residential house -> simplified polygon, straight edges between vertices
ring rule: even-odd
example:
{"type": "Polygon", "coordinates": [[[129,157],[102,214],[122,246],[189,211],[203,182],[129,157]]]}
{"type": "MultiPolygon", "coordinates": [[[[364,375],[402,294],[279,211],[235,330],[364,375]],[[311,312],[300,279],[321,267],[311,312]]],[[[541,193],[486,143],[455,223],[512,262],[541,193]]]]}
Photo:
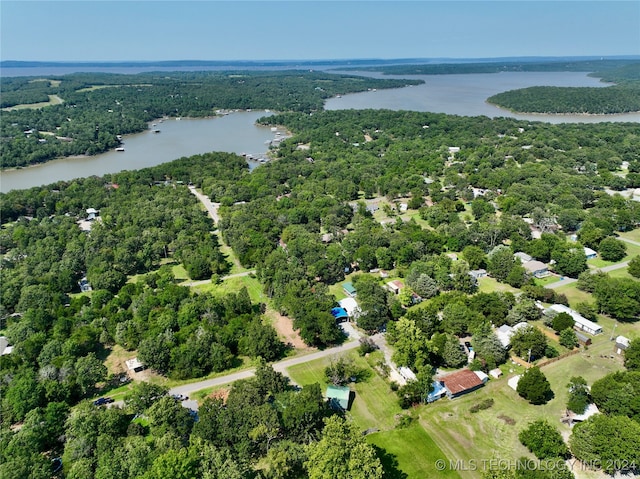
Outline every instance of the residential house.
{"type": "Polygon", "coordinates": [[[546,264],[536,260],[531,260],[523,263],[522,265],[528,273],[536,278],[543,278],[549,275],[548,267],[546,264]]]}
{"type": "Polygon", "coordinates": [[[484,373],[482,378],[475,372],[468,369],[464,369],[440,378],[447,391],[446,395],[451,399],[453,399],[482,387],[486,383],[487,377],[484,373]]]}
{"type": "Polygon", "coordinates": [[[399,294],[399,293],[405,286],[403,282],[399,280],[394,280],[387,283],[386,283],[385,287],[390,291],[395,294],[399,294]]]}
{"type": "Polygon", "coordinates": [[[586,247],[584,247],[584,253],[587,259],[587,260],[597,258],[597,252],[594,250],[590,248],[586,247]]]}
{"type": "Polygon", "coordinates": [[[355,288],[351,282],[346,282],[342,285],[344,293],[348,296],[352,298],[356,296],[357,293],[355,288]]]}
{"type": "Polygon", "coordinates": [[[345,310],[350,318],[356,318],[360,311],[357,301],[351,297],[346,298],[342,299],[338,302],[339,306],[345,310]]]}
{"type": "Polygon", "coordinates": [[[473,270],[469,271],[469,275],[476,280],[483,277],[487,276],[487,271],[484,269],[476,269],[478,270],[473,270]]]}
{"type": "Polygon", "coordinates": [[[581,315],[572,309],[564,305],[558,304],[552,304],[547,310],[547,315],[549,311],[557,313],[566,313],[570,315],[574,320],[574,328],[581,330],[590,334],[594,335],[602,333],[602,327],[595,323],[585,318],[581,315]]]}

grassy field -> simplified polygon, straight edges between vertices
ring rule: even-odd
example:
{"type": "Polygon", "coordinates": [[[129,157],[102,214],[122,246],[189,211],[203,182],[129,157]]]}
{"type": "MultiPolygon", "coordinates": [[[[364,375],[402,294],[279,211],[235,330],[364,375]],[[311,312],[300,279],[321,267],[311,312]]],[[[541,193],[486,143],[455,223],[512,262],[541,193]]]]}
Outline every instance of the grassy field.
{"type": "MultiPolygon", "coordinates": [[[[426,477],[434,477],[436,459],[447,459],[442,452],[425,431],[417,422],[408,428],[396,429],[396,417],[403,413],[398,404],[397,396],[390,388],[386,380],[379,376],[372,367],[383,356],[379,351],[366,358],[361,357],[353,350],[348,355],[363,372],[363,378],[350,386],[355,395],[349,414],[361,430],[376,428],[379,432],[366,436],[369,442],[386,450],[387,454],[382,457],[389,478],[420,479],[426,477]]],[[[288,373],[297,384],[302,385],[319,383],[324,391],[327,384],[324,375],[324,370],[332,358],[323,358],[318,360],[294,366],[288,369],[288,373]]],[[[451,471],[441,477],[459,477],[457,473],[451,471]]]]}
{"type": "MultiPolygon", "coordinates": [[[[610,358],[610,343],[605,340],[583,352],[563,359],[544,367],[543,372],[547,377],[556,396],[545,405],[533,407],[507,385],[507,380],[518,371],[506,375],[499,379],[493,379],[482,389],[454,400],[444,399],[420,408],[420,422],[431,437],[451,461],[461,460],[467,463],[473,460],[479,463],[493,459],[503,459],[514,460],[522,456],[532,457],[517,439],[518,433],[532,421],[539,419],[545,419],[559,428],[567,438],[570,433],[570,428],[560,422],[568,397],[567,384],[571,376],[583,376],[589,384],[609,373],[622,368],[620,357],[610,358]],[[473,405],[490,398],[494,399],[494,405],[489,409],[473,414],[469,410],[473,405]]],[[[480,478],[483,471],[479,469],[475,471],[461,471],[461,477],[480,478]]]]}
{"type": "Polygon", "coordinates": [[[419,424],[415,423],[405,428],[371,434],[367,436],[368,442],[385,450],[386,454],[383,457],[382,461],[385,466],[385,476],[391,479],[402,478],[411,479],[439,477],[446,478],[460,478],[460,474],[448,467],[441,471],[436,468],[436,461],[445,461],[444,464],[448,465],[449,461],[442,451],[432,439],[419,424]],[[391,473],[387,474],[390,469],[391,473]]]}
{"type": "Polygon", "coordinates": [[[631,231],[618,233],[619,236],[633,241],[640,242],[640,228],[638,228],[631,231]]]}
{"type": "Polygon", "coordinates": [[[640,255],[640,246],[625,242],[626,250],[626,256],[619,261],[614,262],[610,261],[605,261],[599,258],[592,259],[587,261],[588,265],[598,268],[609,266],[617,263],[629,261],[634,257],[640,255]]]}
{"type": "Polygon", "coordinates": [[[65,101],[57,95],[49,95],[49,101],[36,103],[15,105],[7,108],[3,108],[4,111],[8,111],[26,109],[39,109],[44,107],[54,105],[61,104],[65,101]]]}
{"type": "Polygon", "coordinates": [[[248,276],[242,276],[226,279],[219,284],[210,283],[194,286],[192,289],[197,292],[210,292],[215,295],[225,295],[231,293],[236,293],[243,287],[247,287],[251,299],[253,303],[266,302],[267,298],[262,289],[262,287],[258,280],[254,277],[248,276]]]}
{"type": "Polygon", "coordinates": [[[550,275],[544,278],[534,278],[535,284],[539,286],[544,286],[550,284],[555,283],[560,281],[560,277],[555,275],[550,275]]]}
{"type": "Polygon", "coordinates": [[[500,283],[496,280],[487,276],[478,279],[478,288],[479,292],[491,293],[492,292],[510,292],[515,293],[519,292],[519,290],[510,286],[510,285],[504,283],[500,283]]]}

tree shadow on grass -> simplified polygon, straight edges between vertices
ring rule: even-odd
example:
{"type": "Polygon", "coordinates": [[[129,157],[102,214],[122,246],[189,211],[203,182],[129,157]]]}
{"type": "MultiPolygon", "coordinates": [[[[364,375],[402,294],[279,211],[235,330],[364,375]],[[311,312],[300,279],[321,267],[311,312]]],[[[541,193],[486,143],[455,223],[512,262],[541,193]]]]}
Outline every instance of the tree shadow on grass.
{"type": "Polygon", "coordinates": [[[399,464],[396,456],[388,452],[384,449],[375,445],[372,445],[376,453],[382,464],[383,468],[383,479],[408,479],[408,475],[404,472],[399,469],[399,464]]]}

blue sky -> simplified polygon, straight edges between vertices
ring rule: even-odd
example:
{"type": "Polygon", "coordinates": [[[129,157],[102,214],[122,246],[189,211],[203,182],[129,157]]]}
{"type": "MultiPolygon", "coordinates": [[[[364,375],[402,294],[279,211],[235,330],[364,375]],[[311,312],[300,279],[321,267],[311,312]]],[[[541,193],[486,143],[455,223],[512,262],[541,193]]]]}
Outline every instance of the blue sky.
{"type": "Polygon", "coordinates": [[[163,60],[197,59],[202,60],[256,60],[382,58],[473,58],[515,56],[575,56],[640,55],[640,1],[487,1],[483,0],[465,1],[315,1],[309,0],[287,1],[205,1],[122,0],[118,1],[21,1],[1,0],[0,5],[0,59],[6,60],[74,61],[163,60]]]}

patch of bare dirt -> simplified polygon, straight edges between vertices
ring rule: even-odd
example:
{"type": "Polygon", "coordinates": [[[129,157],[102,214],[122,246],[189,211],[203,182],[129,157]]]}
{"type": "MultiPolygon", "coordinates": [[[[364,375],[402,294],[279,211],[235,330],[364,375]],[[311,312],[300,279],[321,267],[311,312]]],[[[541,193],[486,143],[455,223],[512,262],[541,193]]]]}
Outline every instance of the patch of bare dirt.
{"type": "Polygon", "coordinates": [[[308,350],[315,349],[306,345],[300,336],[298,331],[294,330],[291,318],[285,316],[274,310],[269,309],[266,314],[272,321],[272,325],[276,330],[278,334],[283,340],[286,343],[290,343],[295,349],[302,350],[308,350]]]}

